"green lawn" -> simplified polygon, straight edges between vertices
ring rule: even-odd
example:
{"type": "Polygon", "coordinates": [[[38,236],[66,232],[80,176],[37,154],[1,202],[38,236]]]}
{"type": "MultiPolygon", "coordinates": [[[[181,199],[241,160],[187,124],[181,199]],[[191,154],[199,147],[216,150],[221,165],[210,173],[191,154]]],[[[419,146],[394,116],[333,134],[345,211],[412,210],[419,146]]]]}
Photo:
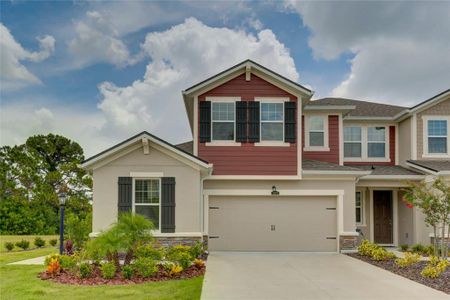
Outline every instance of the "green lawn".
{"type": "Polygon", "coordinates": [[[0,253],[0,295],[1,300],[12,299],[88,299],[131,299],[135,300],[142,299],[200,299],[203,277],[186,280],[177,280],[164,282],[114,286],[72,286],[59,284],[48,281],[43,281],[37,278],[37,274],[45,268],[42,266],[5,265],[8,263],[58,252],[56,248],[43,248],[26,251],[6,253],[0,253]]]}
{"type": "MultiPolygon", "coordinates": [[[[3,252],[7,252],[5,245],[6,242],[10,242],[15,243],[22,240],[26,240],[30,242],[30,248],[35,248],[34,241],[34,239],[38,236],[42,238],[42,239],[46,241],[46,247],[50,247],[49,242],[52,239],[57,239],[59,242],[59,236],[55,235],[1,235],[0,238],[0,253],[3,252]]],[[[19,247],[15,247],[13,251],[22,251],[19,247]]]]}

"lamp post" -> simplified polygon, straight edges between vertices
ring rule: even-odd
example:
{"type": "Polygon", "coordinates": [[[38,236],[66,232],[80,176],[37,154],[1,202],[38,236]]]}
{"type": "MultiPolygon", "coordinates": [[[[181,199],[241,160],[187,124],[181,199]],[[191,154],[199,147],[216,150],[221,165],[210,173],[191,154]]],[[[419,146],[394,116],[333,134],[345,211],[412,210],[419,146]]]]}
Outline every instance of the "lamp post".
{"type": "Polygon", "coordinates": [[[60,253],[62,256],[64,249],[64,214],[65,210],[66,194],[63,192],[62,192],[58,194],[58,196],[60,204],[60,246],[60,253]]]}

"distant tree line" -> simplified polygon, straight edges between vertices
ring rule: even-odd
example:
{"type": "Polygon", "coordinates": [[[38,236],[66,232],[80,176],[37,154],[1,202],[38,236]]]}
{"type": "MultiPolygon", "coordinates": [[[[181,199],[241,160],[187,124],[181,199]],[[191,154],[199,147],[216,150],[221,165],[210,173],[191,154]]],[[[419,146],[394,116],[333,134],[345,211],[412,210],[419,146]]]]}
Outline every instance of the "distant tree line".
{"type": "Polygon", "coordinates": [[[67,193],[66,212],[69,219],[85,220],[90,218],[91,211],[90,196],[92,192],[92,177],[78,166],[84,159],[83,150],[79,144],[60,135],[49,134],[47,135],[37,135],[29,137],[24,144],[13,146],[4,146],[0,148],[0,234],[57,234],[59,229],[59,200],[57,194],[62,191],[67,193]]]}

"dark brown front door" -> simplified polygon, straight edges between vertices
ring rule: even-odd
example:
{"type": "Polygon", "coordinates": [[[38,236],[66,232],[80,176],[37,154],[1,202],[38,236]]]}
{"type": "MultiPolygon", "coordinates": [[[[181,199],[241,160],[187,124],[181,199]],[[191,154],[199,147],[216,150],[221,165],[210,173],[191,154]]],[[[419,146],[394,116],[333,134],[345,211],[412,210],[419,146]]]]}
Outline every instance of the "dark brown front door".
{"type": "Polygon", "coordinates": [[[393,244],[393,228],[392,224],[393,216],[393,212],[392,191],[374,191],[373,194],[374,220],[374,242],[381,244],[393,244]]]}

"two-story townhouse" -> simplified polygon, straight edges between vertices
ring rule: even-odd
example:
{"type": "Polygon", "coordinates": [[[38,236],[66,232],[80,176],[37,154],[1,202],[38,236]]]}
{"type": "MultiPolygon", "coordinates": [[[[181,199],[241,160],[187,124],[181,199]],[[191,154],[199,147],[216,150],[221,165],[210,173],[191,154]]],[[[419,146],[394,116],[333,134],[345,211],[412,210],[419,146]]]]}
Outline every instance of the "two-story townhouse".
{"type": "Polygon", "coordinates": [[[422,214],[415,208],[410,208],[404,203],[401,190],[408,180],[419,181],[429,176],[450,175],[449,134],[450,90],[411,108],[347,99],[330,98],[311,100],[312,91],[248,59],[185,90],[182,94],[193,138],[192,142],[173,145],[147,132],[141,133],[86,160],[82,166],[92,172],[94,180],[93,223],[93,236],[113,223],[121,211],[131,211],[145,215],[155,223],[155,235],[162,244],[185,243],[200,240],[207,242],[211,250],[262,251],[318,251],[327,252],[355,248],[359,234],[377,243],[387,245],[411,244],[416,242],[429,243],[431,230],[425,226],[422,214]]]}

